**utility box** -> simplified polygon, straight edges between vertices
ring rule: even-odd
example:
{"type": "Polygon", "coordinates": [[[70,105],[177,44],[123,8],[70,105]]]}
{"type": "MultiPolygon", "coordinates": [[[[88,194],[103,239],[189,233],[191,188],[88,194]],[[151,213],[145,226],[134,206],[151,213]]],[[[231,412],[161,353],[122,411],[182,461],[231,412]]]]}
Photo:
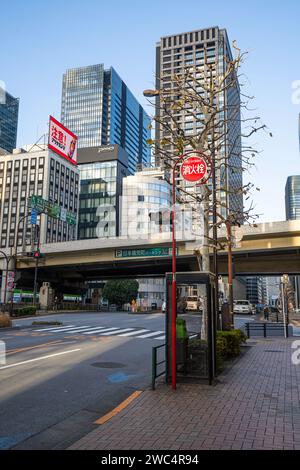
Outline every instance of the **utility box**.
{"type": "Polygon", "coordinates": [[[45,310],[50,309],[53,303],[54,291],[51,287],[50,283],[45,281],[40,289],[39,296],[39,301],[41,310],[45,310]]]}
{"type": "MultiPolygon", "coordinates": [[[[176,274],[176,348],[177,382],[207,382],[211,385],[216,374],[216,328],[217,322],[216,309],[214,308],[215,288],[215,276],[209,272],[188,272],[176,274]]],[[[172,347],[172,274],[167,272],[166,277],[166,379],[169,383],[172,378],[172,358],[173,354],[172,347]]]]}

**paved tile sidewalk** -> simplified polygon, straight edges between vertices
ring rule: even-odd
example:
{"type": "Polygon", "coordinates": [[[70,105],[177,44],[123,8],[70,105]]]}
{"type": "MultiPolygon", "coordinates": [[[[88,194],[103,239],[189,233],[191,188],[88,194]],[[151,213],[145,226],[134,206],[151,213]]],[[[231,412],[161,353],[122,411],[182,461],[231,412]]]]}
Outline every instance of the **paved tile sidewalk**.
{"type": "Polygon", "coordinates": [[[160,385],[156,391],[145,390],[130,406],[70,447],[72,449],[97,449],[101,450],[148,449],[166,450],[237,449],[300,449],[300,366],[293,365],[291,361],[291,345],[293,340],[273,339],[257,341],[232,368],[219,377],[219,383],[213,387],[205,385],[180,385],[175,393],[168,386],[160,385]]]}

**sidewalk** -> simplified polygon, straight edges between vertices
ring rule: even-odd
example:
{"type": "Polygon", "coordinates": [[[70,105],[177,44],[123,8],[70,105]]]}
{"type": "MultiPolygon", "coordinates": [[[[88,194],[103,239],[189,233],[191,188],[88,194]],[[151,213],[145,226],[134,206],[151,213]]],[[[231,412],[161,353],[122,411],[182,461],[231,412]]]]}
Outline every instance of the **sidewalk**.
{"type": "Polygon", "coordinates": [[[120,450],[129,449],[155,450],[248,449],[300,449],[300,366],[293,365],[291,361],[291,344],[296,339],[276,339],[248,341],[249,349],[237,363],[218,378],[218,385],[211,387],[204,385],[179,385],[177,391],[173,392],[168,386],[161,384],[156,391],[146,390],[126,408],[108,421],[71,446],[70,449],[120,450]]]}

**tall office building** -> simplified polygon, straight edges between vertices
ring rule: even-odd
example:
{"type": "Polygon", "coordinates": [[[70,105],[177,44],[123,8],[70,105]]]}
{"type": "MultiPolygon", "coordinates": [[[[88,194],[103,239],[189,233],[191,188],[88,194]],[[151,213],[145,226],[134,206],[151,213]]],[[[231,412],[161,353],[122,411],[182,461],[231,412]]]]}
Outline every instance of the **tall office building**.
{"type": "Polygon", "coordinates": [[[258,276],[260,277],[248,277],[246,278],[247,286],[247,300],[248,300],[253,304],[258,304],[262,303],[267,304],[269,300],[268,291],[267,278],[258,276]]]}
{"type": "Polygon", "coordinates": [[[300,219],[300,175],[296,175],[288,177],[285,189],[285,194],[286,216],[286,220],[295,220],[300,219]]]}
{"type": "Polygon", "coordinates": [[[19,99],[15,98],[6,91],[0,87],[0,148],[1,148],[11,153],[16,146],[17,136],[18,119],[19,105],[19,99]]]}
{"type": "Polygon", "coordinates": [[[122,147],[128,154],[128,169],[131,174],[135,172],[138,164],[149,165],[150,161],[150,149],[146,142],[150,137],[150,131],[148,127],[150,123],[150,118],[125,84],[113,68],[105,69],[103,64],[70,69],[63,76],[61,122],[78,136],[79,148],[95,147],[104,145],[116,144],[122,147]]]}
{"type": "MultiPolygon", "coordinates": [[[[199,81],[208,73],[208,67],[212,67],[213,77],[221,77],[225,74],[227,60],[232,60],[232,54],[226,30],[214,27],[162,37],[156,45],[156,89],[166,89],[172,87],[172,76],[182,74],[187,68],[196,67],[195,76],[199,81]]],[[[219,94],[218,103],[220,110],[220,117],[224,122],[224,132],[225,138],[216,157],[234,167],[234,171],[226,165],[218,171],[217,178],[219,187],[230,189],[230,192],[219,190],[219,198],[221,202],[221,212],[226,215],[226,207],[231,211],[243,211],[243,197],[241,193],[237,194],[231,191],[242,186],[241,132],[240,111],[240,92],[238,82],[233,86],[219,94]]],[[[161,122],[170,120],[169,113],[172,112],[172,117],[179,125],[186,135],[196,135],[202,124],[186,110],[167,110],[160,106],[160,97],[156,96],[156,115],[161,122]]],[[[156,139],[169,138],[171,133],[160,125],[156,125],[156,139]]],[[[184,181],[180,181],[180,185],[189,191],[194,191],[184,181]]],[[[164,148],[176,156],[174,147],[170,145],[164,148]]],[[[162,164],[159,154],[156,159],[158,165],[162,164]]]]}
{"type": "MultiPolygon", "coordinates": [[[[38,145],[14,150],[12,154],[0,156],[0,249],[30,246],[32,242],[32,227],[30,217],[29,198],[34,195],[38,196],[64,209],[65,213],[69,212],[77,219],[79,191],[79,171],[77,167],[45,146],[38,145]]],[[[40,244],[65,241],[77,238],[77,224],[69,225],[65,222],[43,214],[38,216],[37,221],[40,226],[40,244]]]]}

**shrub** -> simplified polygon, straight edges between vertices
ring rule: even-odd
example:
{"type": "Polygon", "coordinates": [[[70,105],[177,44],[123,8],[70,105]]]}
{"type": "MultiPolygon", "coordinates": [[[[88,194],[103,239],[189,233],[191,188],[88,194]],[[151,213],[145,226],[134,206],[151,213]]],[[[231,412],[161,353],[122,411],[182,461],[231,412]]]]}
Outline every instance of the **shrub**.
{"type": "Polygon", "coordinates": [[[227,342],[225,338],[220,336],[217,336],[216,343],[216,362],[217,370],[220,371],[223,369],[224,363],[224,359],[226,358],[227,354],[227,342]]]}
{"type": "Polygon", "coordinates": [[[248,338],[247,337],[247,336],[244,331],[240,330],[234,330],[236,333],[240,338],[240,344],[242,344],[246,343],[248,338]]]}
{"type": "Polygon", "coordinates": [[[12,316],[16,317],[25,316],[35,316],[37,308],[34,306],[29,306],[27,307],[19,308],[13,311],[13,312],[12,316]]]}
{"type": "Polygon", "coordinates": [[[10,327],[12,326],[12,322],[9,315],[5,313],[0,313],[0,328],[10,327]]]}
{"type": "Polygon", "coordinates": [[[242,331],[238,330],[234,330],[230,331],[221,331],[217,333],[217,339],[221,338],[225,340],[226,344],[226,349],[224,358],[233,358],[239,356],[241,351],[240,348],[241,343],[245,342],[245,336],[242,331]]]}

